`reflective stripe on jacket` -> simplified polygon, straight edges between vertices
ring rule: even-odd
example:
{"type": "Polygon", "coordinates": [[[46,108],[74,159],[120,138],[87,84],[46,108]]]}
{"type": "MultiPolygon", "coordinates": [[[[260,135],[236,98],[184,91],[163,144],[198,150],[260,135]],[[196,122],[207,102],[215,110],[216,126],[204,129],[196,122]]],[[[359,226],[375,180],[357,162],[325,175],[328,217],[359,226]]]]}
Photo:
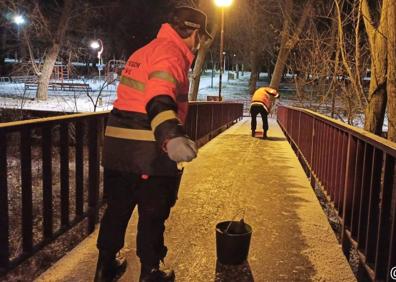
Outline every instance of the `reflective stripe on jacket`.
{"type": "Polygon", "coordinates": [[[109,117],[105,133],[103,157],[103,164],[105,168],[121,171],[152,175],[175,175],[179,173],[175,162],[169,159],[168,155],[163,151],[162,146],[167,139],[186,135],[183,126],[186,118],[188,107],[188,92],[189,88],[188,71],[191,66],[194,56],[183,40],[169,24],[163,24],[156,38],[147,45],[133,53],[128,60],[122,73],[117,91],[117,98],[114,103],[114,108],[109,117]]]}
{"type": "Polygon", "coordinates": [[[279,97],[279,93],[278,92],[272,93],[268,91],[266,87],[262,87],[258,89],[257,89],[253,95],[252,100],[251,106],[254,105],[259,105],[263,106],[268,113],[270,112],[273,103],[272,100],[273,98],[277,98],[279,97]]]}

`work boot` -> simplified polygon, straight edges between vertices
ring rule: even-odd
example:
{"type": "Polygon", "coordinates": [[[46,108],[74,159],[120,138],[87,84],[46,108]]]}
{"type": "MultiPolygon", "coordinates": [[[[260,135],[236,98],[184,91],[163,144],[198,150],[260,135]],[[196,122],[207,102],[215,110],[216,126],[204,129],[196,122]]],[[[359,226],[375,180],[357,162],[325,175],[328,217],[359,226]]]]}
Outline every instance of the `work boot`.
{"type": "Polygon", "coordinates": [[[142,264],[140,277],[138,282],[173,282],[175,279],[175,274],[173,270],[171,269],[161,269],[158,267],[150,268],[144,267],[142,264]]]}
{"type": "Polygon", "coordinates": [[[117,255],[104,251],[99,251],[99,256],[95,275],[94,282],[109,282],[116,281],[122,276],[126,269],[127,262],[124,256],[119,253],[117,255]]]}
{"type": "Polygon", "coordinates": [[[252,130],[252,137],[255,137],[255,130],[252,130]]]}
{"type": "Polygon", "coordinates": [[[267,133],[267,131],[263,131],[263,137],[261,138],[266,139],[268,138],[267,133]]]}

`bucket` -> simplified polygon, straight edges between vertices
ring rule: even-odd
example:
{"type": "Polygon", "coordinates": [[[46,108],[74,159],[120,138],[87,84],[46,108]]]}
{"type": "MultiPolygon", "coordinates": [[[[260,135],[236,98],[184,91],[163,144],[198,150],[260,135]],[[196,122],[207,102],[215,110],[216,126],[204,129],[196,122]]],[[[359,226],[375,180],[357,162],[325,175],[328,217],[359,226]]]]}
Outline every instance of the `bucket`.
{"type": "Polygon", "coordinates": [[[252,231],[251,226],[245,223],[243,219],[240,221],[227,221],[221,222],[216,225],[216,244],[217,258],[220,263],[228,265],[236,265],[241,264],[247,259],[248,255],[252,231]]]}

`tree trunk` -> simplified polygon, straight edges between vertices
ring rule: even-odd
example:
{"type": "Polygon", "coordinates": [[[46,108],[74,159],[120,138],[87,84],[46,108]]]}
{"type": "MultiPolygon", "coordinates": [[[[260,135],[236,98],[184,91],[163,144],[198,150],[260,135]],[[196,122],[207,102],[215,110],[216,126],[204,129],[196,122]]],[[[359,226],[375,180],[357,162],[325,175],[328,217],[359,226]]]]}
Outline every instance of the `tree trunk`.
{"type": "Polygon", "coordinates": [[[249,83],[249,93],[251,97],[254,93],[257,87],[258,73],[258,56],[256,51],[251,51],[250,57],[251,63],[250,61],[251,67],[251,73],[249,83]]]}
{"type": "Polygon", "coordinates": [[[377,135],[381,135],[384,118],[386,107],[386,86],[385,84],[380,87],[377,87],[375,91],[370,94],[369,103],[366,108],[365,115],[365,122],[364,129],[373,133],[377,135]]]}
{"type": "Polygon", "coordinates": [[[278,55],[276,63],[270,82],[270,87],[277,89],[279,89],[281,80],[282,78],[285,65],[290,52],[291,51],[287,49],[282,47],[278,55]]]}
{"type": "Polygon", "coordinates": [[[290,52],[299,41],[299,37],[304,27],[312,8],[312,1],[308,0],[303,10],[298,23],[296,29],[293,34],[291,34],[292,20],[291,16],[294,9],[294,1],[290,0],[286,0],[284,3],[283,8],[285,15],[282,31],[282,37],[281,44],[274,70],[270,83],[270,87],[277,89],[279,89],[280,84],[283,72],[290,52]]]}
{"type": "Polygon", "coordinates": [[[48,87],[51,75],[62,44],[64,40],[65,35],[68,28],[70,18],[72,11],[74,0],[65,0],[61,15],[51,48],[45,58],[43,68],[40,75],[39,79],[37,92],[36,97],[39,100],[48,100],[48,87]]]}
{"type": "MultiPolygon", "coordinates": [[[[387,21],[388,21],[387,46],[388,53],[387,80],[387,105],[388,127],[388,139],[396,143],[396,18],[396,7],[395,2],[389,5],[387,21]]],[[[392,2],[395,0],[387,0],[392,2]]]]}
{"type": "Polygon", "coordinates": [[[60,45],[58,44],[53,44],[53,45],[46,56],[43,67],[42,68],[41,73],[39,77],[37,93],[36,98],[39,100],[47,100],[48,98],[48,87],[55,63],[60,50],[60,45]]]}
{"type": "Polygon", "coordinates": [[[380,23],[378,28],[375,27],[367,0],[362,0],[362,14],[367,34],[369,39],[371,59],[371,77],[368,98],[368,104],[365,113],[365,122],[364,129],[378,135],[382,135],[382,128],[385,114],[387,98],[386,88],[387,80],[387,62],[386,64],[387,56],[387,44],[384,36],[387,32],[387,16],[384,10],[388,10],[390,0],[385,0],[382,9],[380,23]]]}
{"type": "Polygon", "coordinates": [[[198,52],[192,76],[192,79],[190,87],[189,98],[190,101],[196,101],[197,99],[202,71],[206,56],[207,53],[214,40],[216,32],[217,32],[217,25],[213,28],[212,33],[212,39],[208,38],[201,46],[198,52]]]}
{"type": "Polygon", "coordinates": [[[201,47],[198,52],[198,54],[195,63],[194,69],[192,74],[192,78],[190,87],[189,100],[192,101],[196,101],[197,99],[202,71],[202,68],[204,64],[206,55],[207,49],[201,47]]]}

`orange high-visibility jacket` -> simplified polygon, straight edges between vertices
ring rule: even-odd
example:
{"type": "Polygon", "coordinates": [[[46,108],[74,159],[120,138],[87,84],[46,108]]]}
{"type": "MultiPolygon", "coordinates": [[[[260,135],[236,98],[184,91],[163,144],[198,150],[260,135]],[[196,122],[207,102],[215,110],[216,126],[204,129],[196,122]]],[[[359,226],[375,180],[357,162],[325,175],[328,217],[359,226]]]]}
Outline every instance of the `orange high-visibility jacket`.
{"type": "Polygon", "coordinates": [[[256,105],[262,105],[269,114],[270,111],[273,103],[271,99],[272,95],[274,99],[279,97],[279,93],[275,90],[271,88],[264,87],[260,87],[262,88],[257,89],[253,95],[252,100],[251,106],[256,105]]]}
{"type": "Polygon", "coordinates": [[[113,170],[152,175],[178,175],[177,164],[171,160],[162,148],[166,141],[177,136],[185,136],[183,125],[186,118],[188,107],[188,93],[189,87],[188,72],[194,59],[194,55],[176,31],[168,24],[163,24],[156,38],[147,45],[133,53],[128,60],[122,73],[117,91],[117,98],[114,103],[114,107],[109,117],[105,132],[103,159],[104,167],[113,170]]]}

